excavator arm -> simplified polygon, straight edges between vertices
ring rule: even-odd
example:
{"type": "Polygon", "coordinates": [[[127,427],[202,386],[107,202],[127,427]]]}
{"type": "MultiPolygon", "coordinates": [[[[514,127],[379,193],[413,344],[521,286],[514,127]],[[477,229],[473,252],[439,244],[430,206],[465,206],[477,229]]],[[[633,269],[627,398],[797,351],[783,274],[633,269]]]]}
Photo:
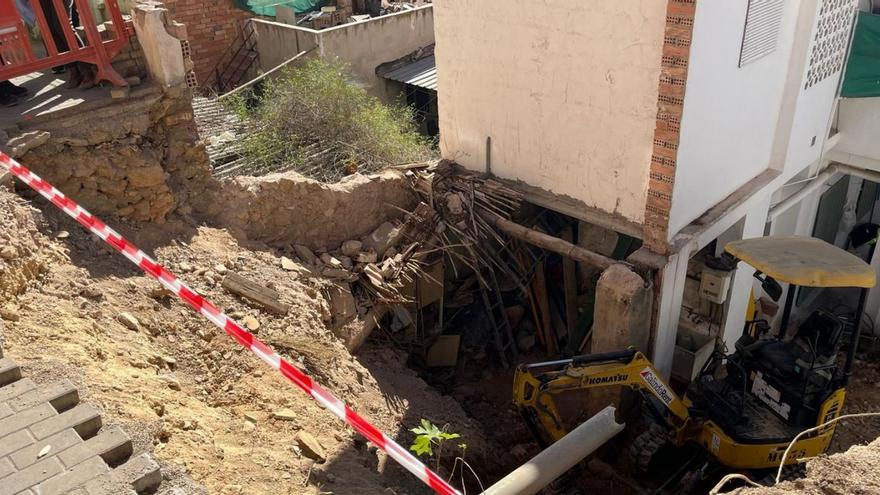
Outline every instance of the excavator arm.
{"type": "Polygon", "coordinates": [[[689,419],[689,411],[684,402],[674,393],[649,360],[641,353],[633,350],[579,356],[569,359],[518,366],[515,374],[513,394],[515,403],[535,436],[544,444],[550,444],[560,439],[568,433],[555,403],[554,396],[564,392],[615,386],[622,386],[648,393],[656,397],[666,408],[671,415],[670,422],[675,425],[683,425],[689,419]]]}

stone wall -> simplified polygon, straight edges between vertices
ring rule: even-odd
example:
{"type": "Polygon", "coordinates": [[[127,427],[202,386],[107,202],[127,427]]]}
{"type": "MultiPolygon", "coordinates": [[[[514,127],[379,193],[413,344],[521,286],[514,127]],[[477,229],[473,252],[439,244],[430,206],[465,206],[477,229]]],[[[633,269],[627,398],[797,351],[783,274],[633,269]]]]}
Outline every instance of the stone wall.
{"type": "Polygon", "coordinates": [[[163,92],[152,86],[134,89],[128,100],[100,100],[91,108],[76,107],[76,111],[66,114],[52,113],[51,118],[24,124],[20,136],[11,136],[10,147],[23,163],[97,215],[113,215],[140,221],[163,222],[174,209],[186,203],[191,194],[203,194],[210,182],[210,166],[203,148],[198,142],[188,91],[178,87],[163,92]],[[28,140],[39,139],[39,146],[24,146],[28,140]]]}
{"type": "Polygon", "coordinates": [[[301,244],[313,249],[334,248],[346,240],[360,237],[370,232],[383,222],[401,216],[400,208],[411,209],[415,204],[415,198],[404,175],[395,171],[387,171],[368,176],[358,175],[351,176],[336,184],[324,184],[304,177],[294,172],[258,177],[239,177],[225,182],[215,201],[208,208],[207,214],[216,223],[231,230],[236,236],[280,246],[301,244]]]}

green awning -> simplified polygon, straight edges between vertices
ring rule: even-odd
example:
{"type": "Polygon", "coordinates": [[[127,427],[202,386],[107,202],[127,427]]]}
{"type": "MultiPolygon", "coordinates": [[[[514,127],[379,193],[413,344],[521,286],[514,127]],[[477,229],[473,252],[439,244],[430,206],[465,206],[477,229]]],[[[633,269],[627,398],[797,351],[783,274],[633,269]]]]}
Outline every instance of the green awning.
{"type": "Polygon", "coordinates": [[[293,8],[296,14],[300,14],[318,10],[326,4],[326,0],[234,0],[238,7],[251,12],[260,16],[276,17],[275,7],[279,5],[293,8]]]}
{"type": "Polygon", "coordinates": [[[862,97],[875,97],[880,96],[880,15],[874,15],[860,11],[858,18],[855,33],[842,88],[841,96],[853,98],[862,97]]]}

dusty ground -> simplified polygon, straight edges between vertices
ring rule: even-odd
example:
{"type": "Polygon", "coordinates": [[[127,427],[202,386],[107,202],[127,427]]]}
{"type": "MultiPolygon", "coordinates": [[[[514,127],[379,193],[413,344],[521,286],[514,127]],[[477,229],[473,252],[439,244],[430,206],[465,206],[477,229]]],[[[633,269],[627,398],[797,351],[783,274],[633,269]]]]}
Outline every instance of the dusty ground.
{"type": "MultiPolygon", "coordinates": [[[[138,451],[151,451],[162,464],[166,479],[163,491],[180,486],[187,493],[238,494],[297,493],[307,494],[428,493],[411,476],[368,445],[335,418],[198,315],[161,291],[159,286],[43,201],[35,203],[49,212],[44,216],[0,187],[0,250],[8,246],[0,264],[0,333],[6,353],[23,365],[27,374],[45,378],[67,376],[83,390],[85,400],[103,409],[106,421],[122,424],[135,439],[138,451]],[[326,451],[326,463],[313,463],[297,446],[296,435],[303,430],[315,436],[326,451]],[[135,331],[120,323],[121,313],[127,313],[139,322],[135,331]]],[[[330,313],[321,288],[323,282],[301,272],[282,270],[277,254],[259,245],[242,246],[224,231],[173,220],[161,228],[121,226],[120,231],[235,318],[253,317],[261,323],[257,334],[406,447],[413,438],[408,431],[424,417],[462,433],[476,461],[486,450],[486,442],[453,398],[441,396],[405,367],[405,357],[393,350],[373,349],[355,360],[323,325],[330,313]],[[219,285],[222,271],[234,271],[276,289],[292,309],[284,318],[270,315],[225,292],[219,285]]]]}
{"type": "Polygon", "coordinates": [[[856,446],[845,452],[814,460],[807,464],[807,475],[804,479],[782,483],[771,488],[741,489],[735,493],[742,495],[872,495],[880,494],[880,445],[880,439],[866,446],[856,446]]]}

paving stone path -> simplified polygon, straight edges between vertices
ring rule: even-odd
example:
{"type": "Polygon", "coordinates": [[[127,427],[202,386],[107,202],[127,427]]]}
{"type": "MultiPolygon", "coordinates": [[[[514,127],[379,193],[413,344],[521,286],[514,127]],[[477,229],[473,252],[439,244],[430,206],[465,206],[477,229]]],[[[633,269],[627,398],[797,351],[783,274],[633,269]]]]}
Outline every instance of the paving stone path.
{"type": "Polygon", "coordinates": [[[157,490],[162,478],[158,464],[147,454],[132,456],[132,443],[127,434],[117,427],[102,428],[101,416],[97,410],[86,404],[80,404],[78,392],[71,382],[65,379],[51,384],[37,385],[28,378],[23,378],[19,365],[4,356],[0,348],[0,495],[133,495],[157,490]]]}

